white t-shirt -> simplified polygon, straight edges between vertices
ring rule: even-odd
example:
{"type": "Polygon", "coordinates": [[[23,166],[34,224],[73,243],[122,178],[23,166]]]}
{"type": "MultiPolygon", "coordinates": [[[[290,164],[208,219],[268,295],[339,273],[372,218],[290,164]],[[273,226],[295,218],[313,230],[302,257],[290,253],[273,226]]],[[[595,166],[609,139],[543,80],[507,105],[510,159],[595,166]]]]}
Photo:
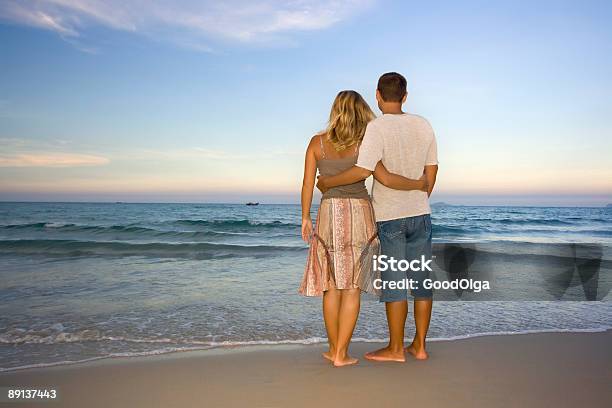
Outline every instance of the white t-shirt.
{"type": "MultiPolygon", "coordinates": [[[[432,128],[427,120],[420,116],[412,114],[384,114],[369,123],[359,150],[359,155],[356,165],[369,170],[374,171],[376,164],[381,160],[389,172],[413,179],[419,179],[423,173],[425,165],[438,165],[436,139],[432,128]]],[[[372,200],[377,222],[415,216],[431,213],[428,197],[426,192],[415,190],[407,191],[391,189],[374,180],[372,191],[372,200]]]]}

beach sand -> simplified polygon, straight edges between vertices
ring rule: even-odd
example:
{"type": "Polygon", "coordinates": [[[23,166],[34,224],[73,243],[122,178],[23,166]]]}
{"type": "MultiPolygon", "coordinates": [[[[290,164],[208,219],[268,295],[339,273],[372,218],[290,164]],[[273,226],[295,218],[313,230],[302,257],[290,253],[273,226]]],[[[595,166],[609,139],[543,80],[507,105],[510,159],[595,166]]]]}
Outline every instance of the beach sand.
{"type": "MultiPolygon", "coordinates": [[[[0,403],[0,407],[16,406],[71,407],[324,407],[390,407],[394,406],[429,407],[607,407],[612,406],[612,331],[598,333],[551,333],[480,337],[454,341],[430,342],[429,349],[431,357],[428,361],[416,361],[409,358],[406,363],[375,363],[362,359],[356,367],[334,368],[319,355],[324,345],[302,346],[263,346],[174,353],[158,356],[105,359],[86,363],[0,373],[0,387],[56,387],[61,397],[57,402],[31,403],[0,403]]],[[[379,344],[357,343],[352,345],[351,354],[359,357],[379,344]]]]}

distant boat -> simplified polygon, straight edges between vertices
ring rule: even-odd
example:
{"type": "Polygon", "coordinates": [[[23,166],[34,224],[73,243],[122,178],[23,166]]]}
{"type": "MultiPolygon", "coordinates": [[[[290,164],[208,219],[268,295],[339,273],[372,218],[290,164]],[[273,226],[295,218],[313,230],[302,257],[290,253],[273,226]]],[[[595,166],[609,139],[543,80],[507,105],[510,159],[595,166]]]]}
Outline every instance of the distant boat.
{"type": "Polygon", "coordinates": [[[245,204],[248,206],[255,206],[259,205],[259,202],[249,202],[245,204]]]}

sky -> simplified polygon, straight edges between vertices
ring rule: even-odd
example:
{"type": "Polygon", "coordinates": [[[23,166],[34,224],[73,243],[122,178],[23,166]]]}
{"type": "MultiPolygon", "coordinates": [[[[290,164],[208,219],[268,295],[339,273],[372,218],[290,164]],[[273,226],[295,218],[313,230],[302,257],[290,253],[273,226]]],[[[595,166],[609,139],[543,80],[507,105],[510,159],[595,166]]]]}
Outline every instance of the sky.
{"type": "Polygon", "coordinates": [[[299,203],[304,152],[311,136],[324,128],[336,92],[351,88],[361,93],[378,115],[374,96],[377,78],[384,72],[397,71],[407,76],[409,96],[404,110],[427,117],[436,134],[440,162],[438,180],[432,200],[457,204],[510,205],[605,205],[612,200],[612,6],[606,1],[430,1],[338,0],[252,1],[0,0],[0,201],[242,202],[299,203]]]}

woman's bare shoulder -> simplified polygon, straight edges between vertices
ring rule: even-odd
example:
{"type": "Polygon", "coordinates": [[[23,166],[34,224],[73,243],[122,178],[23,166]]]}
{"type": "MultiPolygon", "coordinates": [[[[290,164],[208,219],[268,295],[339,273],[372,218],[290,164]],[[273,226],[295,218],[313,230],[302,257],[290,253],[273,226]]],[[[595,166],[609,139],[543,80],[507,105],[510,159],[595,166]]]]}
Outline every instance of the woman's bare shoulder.
{"type": "Polygon", "coordinates": [[[311,137],[308,147],[308,150],[313,152],[318,160],[321,155],[321,140],[322,138],[324,142],[324,140],[326,132],[320,132],[311,137]]]}
{"type": "Polygon", "coordinates": [[[323,131],[323,132],[316,133],[311,139],[311,143],[315,143],[320,144],[320,142],[321,138],[324,142],[326,137],[326,132],[323,131]]]}

